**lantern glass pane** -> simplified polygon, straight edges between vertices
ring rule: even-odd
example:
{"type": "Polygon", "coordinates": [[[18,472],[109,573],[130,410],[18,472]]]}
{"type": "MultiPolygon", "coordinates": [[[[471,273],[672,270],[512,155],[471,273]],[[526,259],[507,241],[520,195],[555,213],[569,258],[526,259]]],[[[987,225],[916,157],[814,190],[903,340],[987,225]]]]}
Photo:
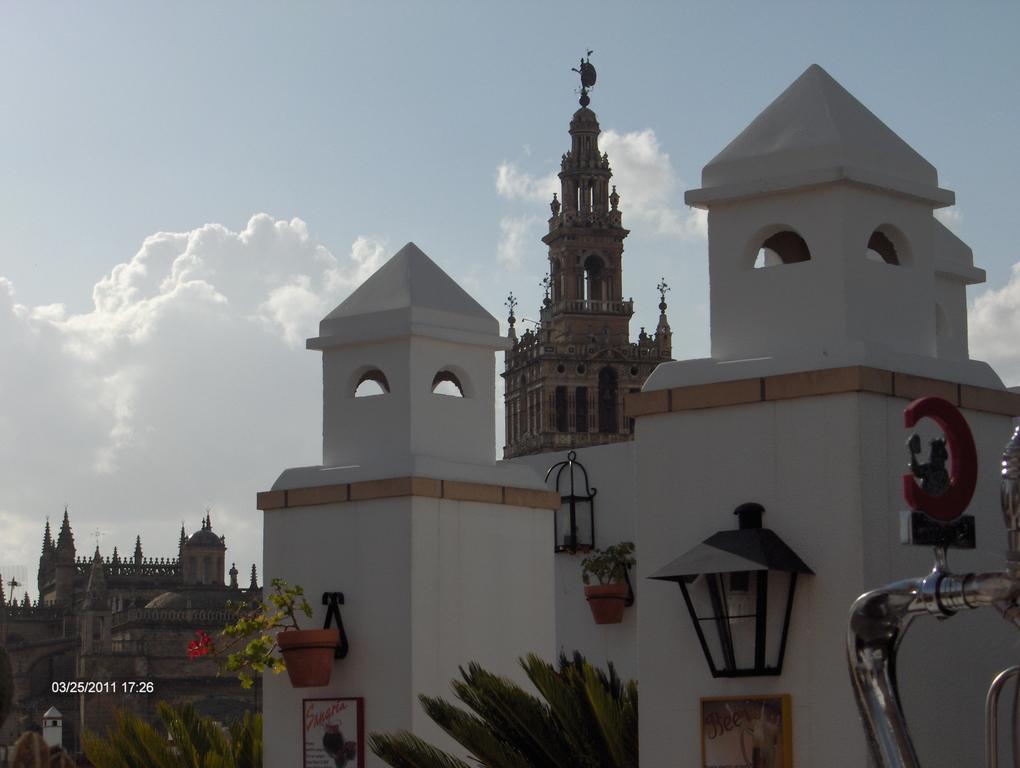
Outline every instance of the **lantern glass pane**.
{"type": "Polygon", "coordinates": [[[781,644],[784,619],[786,614],[790,583],[792,575],[788,573],[774,571],[769,573],[767,623],[767,651],[765,659],[766,666],[776,667],[779,662],[779,652],[781,644]]]}
{"type": "Polygon", "coordinates": [[[556,514],[556,540],[555,544],[557,549],[579,549],[583,551],[592,548],[592,509],[591,502],[575,500],[573,505],[575,525],[572,532],[571,521],[571,505],[569,501],[562,504],[556,514]]]}
{"type": "Polygon", "coordinates": [[[724,589],[726,613],[733,653],[734,668],[739,669],[753,667],[755,658],[756,594],[755,587],[758,574],[747,572],[735,572],[722,575],[724,589]]]}
{"type": "Polygon", "coordinates": [[[687,589],[715,669],[720,674],[760,674],[777,669],[792,574],[775,571],[755,571],[743,573],[704,574],[688,585],[687,589]],[[763,585],[766,599],[764,604],[759,604],[759,584],[763,585]],[[763,621],[759,628],[759,615],[763,621]]]}
{"type": "Polygon", "coordinates": [[[704,574],[698,576],[696,580],[688,585],[688,592],[698,620],[698,624],[703,636],[713,663],[717,670],[725,669],[725,657],[722,650],[722,641],[719,630],[719,625],[714,613],[708,585],[709,581],[717,578],[716,574],[704,574]]]}

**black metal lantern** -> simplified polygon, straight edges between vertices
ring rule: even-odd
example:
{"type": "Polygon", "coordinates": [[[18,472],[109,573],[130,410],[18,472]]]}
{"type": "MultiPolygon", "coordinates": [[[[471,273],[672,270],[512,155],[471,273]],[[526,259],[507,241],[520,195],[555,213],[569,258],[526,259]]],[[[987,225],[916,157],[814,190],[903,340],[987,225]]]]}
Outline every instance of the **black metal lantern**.
{"type": "Polygon", "coordinates": [[[589,478],[585,468],[576,458],[576,452],[569,451],[566,459],[553,465],[546,474],[546,482],[556,470],[556,490],[561,493],[561,507],[557,510],[554,520],[554,552],[590,552],[594,547],[594,498],[598,489],[589,487],[589,478]],[[564,493],[560,486],[561,478],[565,470],[569,470],[569,493],[564,493]],[[583,478],[583,493],[579,481],[583,478]],[[575,478],[576,471],[580,471],[580,477],[575,478]]]}
{"type": "Polygon", "coordinates": [[[739,519],[739,530],[720,531],[655,573],[650,578],[677,582],[679,586],[713,677],[735,677],[777,675],[781,674],[798,573],[814,573],[773,531],[761,527],[764,508],[758,503],[745,503],[734,510],[739,519]]]}

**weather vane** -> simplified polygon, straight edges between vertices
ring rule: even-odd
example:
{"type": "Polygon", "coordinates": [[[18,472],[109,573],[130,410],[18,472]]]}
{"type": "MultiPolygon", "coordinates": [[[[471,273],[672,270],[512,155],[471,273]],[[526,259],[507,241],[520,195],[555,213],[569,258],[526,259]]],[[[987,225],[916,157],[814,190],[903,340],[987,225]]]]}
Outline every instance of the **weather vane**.
{"type": "Polygon", "coordinates": [[[596,82],[596,71],[594,67],[590,62],[590,57],[594,50],[587,50],[587,58],[582,58],[580,62],[579,68],[572,68],[572,71],[577,72],[580,76],[582,88],[579,103],[583,107],[587,107],[590,102],[588,94],[589,89],[593,88],[596,82]]]}
{"type": "Polygon", "coordinates": [[[659,309],[664,312],[667,307],[665,300],[665,294],[671,290],[663,276],[657,286],[657,289],[660,293],[660,300],[659,309]]]}
{"type": "Polygon", "coordinates": [[[518,302],[517,298],[510,291],[504,305],[508,308],[509,314],[508,319],[508,323],[512,329],[516,321],[515,312],[518,302]]]}

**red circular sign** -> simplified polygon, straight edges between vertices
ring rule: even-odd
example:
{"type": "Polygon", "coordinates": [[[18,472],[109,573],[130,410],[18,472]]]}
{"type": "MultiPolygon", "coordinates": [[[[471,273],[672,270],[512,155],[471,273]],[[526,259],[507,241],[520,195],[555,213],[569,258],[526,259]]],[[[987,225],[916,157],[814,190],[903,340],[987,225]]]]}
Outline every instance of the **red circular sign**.
{"type": "Polygon", "coordinates": [[[975,490],[977,478],[977,460],[975,443],[970,428],[960,411],[950,402],[940,397],[928,396],[913,401],[904,411],[904,425],[909,428],[925,417],[931,418],[938,424],[945,436],[951,462],[949,488],[945,493],[936,496],[926,493],[917,482],[913,474],[903,474],[903,496],[912,510],[923,512],[940,522],[951,522],[960,517],[971,501],[975,490]]]}

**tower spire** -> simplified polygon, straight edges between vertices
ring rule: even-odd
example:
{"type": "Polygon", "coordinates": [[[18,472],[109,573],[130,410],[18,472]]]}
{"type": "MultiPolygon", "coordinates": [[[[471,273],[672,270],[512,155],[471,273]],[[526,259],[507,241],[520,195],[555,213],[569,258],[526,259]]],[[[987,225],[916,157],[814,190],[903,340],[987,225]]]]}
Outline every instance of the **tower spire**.
{"type": "Polygon", "coordinates": [[[140,534],[136,535],[136,539],[133,557],[134,562],[136,565],[141,564],[143,557],[143,552],[140,538],[140,534]]]}
{"type": "Polygon", "coordinates": [[[516,320],[515,311],[518,304],[518,300],[511,291],[506,298],[505,305],[509,312],[507,320],[508,324],[508,335],[511,340],[516,340],[515,324],[516,320]]]}
{"type": "Polygon", "coordinates": [[[47,515],[45,526],[42,548],[42,554],[45,555],[49,554],[55,547],[52,537],[49,519],[47,515]]]}
{"type": "Polygon", "coordinates": [[[657,286],[660,296],[660,302],[658,306],[660,313],[655,335],[655,341],[661,356],[668,358],[671,356],[671,331],[666,313],[667,305],[665,298],[666,293],[671,290],[663,276],[657,286]]]}
{"type": "Polygon", "coordinates": [[[69,521],[68,508],[65,504],[65,508],[61,527],[58,536],[56,548],[65,558],[69,555],[72,560],[75,552],[74,538],[69,521]]]}
{"type": "Polygon", "coordinates": [[[258,590],[257,579],[257,572],[256,565],[253,563],[251,567],[251,576],[249,588],[251,590],[258,590]]]}

